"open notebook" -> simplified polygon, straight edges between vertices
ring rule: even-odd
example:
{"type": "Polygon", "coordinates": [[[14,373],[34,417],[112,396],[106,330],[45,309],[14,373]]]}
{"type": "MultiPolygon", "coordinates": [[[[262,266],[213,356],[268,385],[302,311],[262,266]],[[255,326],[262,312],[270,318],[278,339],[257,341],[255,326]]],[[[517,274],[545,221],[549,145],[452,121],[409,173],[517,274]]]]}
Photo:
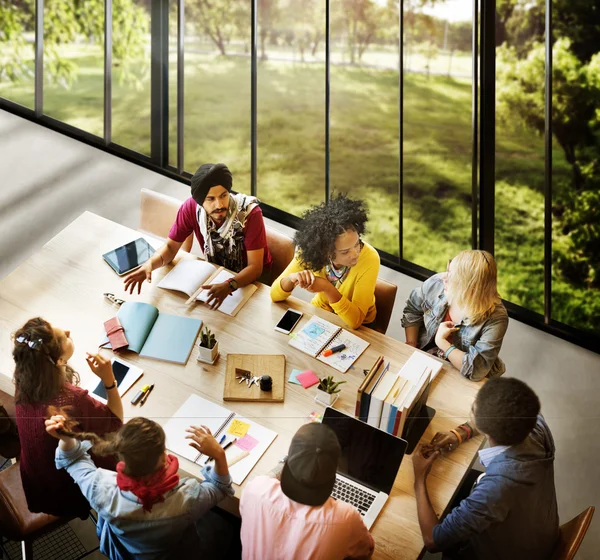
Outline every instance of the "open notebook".
{"type": "MultiPolygon", "coordinates": [[[[206,302],[208,290],[202,290],[202,286],[206,284],[215,284],[225,282],[235,275],[222,267],[217,267],[211,263],[200,260],[182,260],[159,282],[158,287],[182,292],[198,301],[206,302]]],[[[234,317],[257,289],[253,283],[235,291],[225,299],[219,308],[220,311],[234,317]]]]}
{"type": "Polygon", "coordinates": [[[369,346],[368,342],[345,330],[317,316],[313,316],[310,320],[299,332],[291,334],[289,344],[294,347],[316,358],[320,361],[327,364],[341,372],[345,373],[365,350],[369,346]],[[344,344],[346,348],[327,357],[321,355],[327,348],[344,344]]]}
{"type": "MultiPolygon", "coordinates": [[[[141,356],[182,364],[186,364],[202,324],[202,320],[161,313],[155,306],[140,302],[125,302],[121,306],[117,315],[124,330],[128,343],[127,350],[137,353],[141,356]]],[[[106,348],[111,348],[107,337],[100,346],[106,348]]]]}
{"type": "Polygon", "coordinates": [[[268,429],[250,420],[238,416],[233,412],[223,407],[196,395],[191,395],[167,423],[163,426],[166,436],[166,445],[167,449],[199,465],[204,466],[208,458],[189,445],[190,440],[185,437],[189,433],[185,430],[192,425],[197,426],[203,425],[208,427],[215,438],[220,441],[222,435],[226,436],[223,446],[237,438],[237,442],[229,446],[226,451],[227,462],[230,466],[229,470],[234,483],[241,484],[277,436],[276,432],[268,429]]]}

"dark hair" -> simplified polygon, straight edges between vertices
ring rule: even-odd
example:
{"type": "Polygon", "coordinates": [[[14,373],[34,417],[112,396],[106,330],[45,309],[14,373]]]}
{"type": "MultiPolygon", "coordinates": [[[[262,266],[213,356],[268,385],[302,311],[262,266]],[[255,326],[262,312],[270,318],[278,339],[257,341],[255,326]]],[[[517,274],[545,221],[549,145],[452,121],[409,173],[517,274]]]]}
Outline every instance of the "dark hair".
{"type": "Polygon", "coordinates": [[[63,389],[66,382],[78,384],[79,380],[78,374],[69,366],[62,368],[57,365],[58,360],[63,352],[61,342],[56,336],[50,323],[39,317],[28,320],[12,337],[14,341],[13,358],[15,362],[14,381],[16,390],[15,394],[17,402],[29,403],[46,402],[56,397],[63,389]],[[29,342],[33,343],[38,347],[32,348],[29,342]]]}
{"type": "Polygon", "coordinates": [[[361,236],[366,230],[365,225],[368,219],[366,206],[363,201],[350,199],[344,194],[337,194],[326,203],[322,203],[307,210],[303,216],[303,222],[296,234],[294,240],[299,250],[299,256],[303,264],[313,271],[321,270],[328,262],[335,252],[335,241],[337,236],[342,234],[346,231],[355,231],[361,236]]]}
{"type": "Polygon", "coordinates": [[[506,377],[495,377],[486,382],[476,396],[474,408],[475,422],[477,429],[494,440],[497,445],[513,445],[522,442],[531,432],[535,426],[537,417],[540,411],[540,400],[530,387],[518,379],[506,377]]]}
{"type": "Polygon", "coordinates": [[[62,434],[82,441],[86,440],[91,442],[93,453],[100,456],[116,455],[125,463],[124,474],[136,478],[144,477],[155,472],[159,458],[165,451],[165,432],[159,424],[149,419],[141,417],[135,417],[125,424],[116,432],[108,434],[103,438],[92,432],[78,432],[74,431],[79,423],[68,417],[69,407],[61,408],[50,406],[48,410],[48,416],[61,415],[67,419],[62,434]]]}

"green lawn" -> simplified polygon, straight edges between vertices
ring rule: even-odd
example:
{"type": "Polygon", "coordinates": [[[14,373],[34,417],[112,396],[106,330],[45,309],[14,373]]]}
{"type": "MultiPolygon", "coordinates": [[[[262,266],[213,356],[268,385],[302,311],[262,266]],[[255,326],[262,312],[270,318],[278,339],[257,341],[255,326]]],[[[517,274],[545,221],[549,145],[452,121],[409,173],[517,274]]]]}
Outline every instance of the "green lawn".
{"type": "MultiPolygon", "coordinates": [[[[471,80],[408,73],[404,75],[403,212],[403,256],[434,271],[443,269],[449,257],[471,245],[471,80]]],[[[398,72],[387,70],[331,66],[331,183],[333,191],[343,191],[366,200],[371,210],[369,241],[389,253],[399,254],[398,72]]],[[[269,60],[258,62],[258,195],[264,202],[297,215],[324,197],[325,158],[324,65],[269,60]]],[[[496,251],[500,272],[501,296],[537,312],[543,312],[543,139],[526,130],[511,130],[498,122],[496,174],[496,251]]],[[[250,192],[250,59],[186,53],[185,104],[185,169],[191,172],[205,161],[224,161],[233,169],[235,190],[250,192]]],[[[79,79],[71,89],[45,84],[45,113],[98,135],[102,134],[102,103],[103,89],[101,51],[95,47],[80,47],[69,54],[80,66],[79,79]]],[[[120,80],[119,70],[114,73],[113,100],[113,141],[145,154],[150,150],[150,96],[147,64],[129,67],[139,81],[120,80]]],[[[573,287],[554,274],[554,319],[600,332],[595,318],[600,312],[599,294],[573,287]]],[[[170,94],[170,159],[175,166],[176,143],[175,66],[173,59],[170,94]]],[[[0,84],[0,95],[30,106],[32,85],[0,84]]],[[[554,149],[554,179],[558,186],[568,184],[570,171],[559,148],[554,149]]],[[[560,242],[560,231],[554,231],[555,240],[560,242]]]]}

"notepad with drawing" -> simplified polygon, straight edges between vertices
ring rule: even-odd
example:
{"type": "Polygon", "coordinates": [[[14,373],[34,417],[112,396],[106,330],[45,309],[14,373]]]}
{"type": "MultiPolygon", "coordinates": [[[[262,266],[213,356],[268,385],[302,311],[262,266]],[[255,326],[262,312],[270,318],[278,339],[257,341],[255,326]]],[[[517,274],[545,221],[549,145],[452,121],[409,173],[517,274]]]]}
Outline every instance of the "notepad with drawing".
{"type": "Polygon", "coordinates": [[[241,484],[277,436],[276,432],[270,430],[251,420],[238,416],[233,412],[197,395],[191,395],[167,423],[163,426],[166,436],[166,445],[167,449],[201,466],[206,464],[208,457],[189,445],[190,440],[186,438],[186,428],[203,425],[208,427],[215,438],[219,440],[222,435],[226,436],[223,446],[237,438],[234,444],[227,447],[226,454],[230,473],[234,483],[241,484]]]}
{"type": "Polygon", "coordinates": [[[365,341],[352,333],[317,316],[313,316],[307,324],[298,332],[290,335],[290,345],[316,358],[320,361],[327,364],[341,372],[345,373],[365,350],[369,346],[369,342],[365,341]],[[345,344],[344,349],[329,356],[322,356],[324,350],[341,344],[345,344]]]}
{"type": "MultiPolygon", "coordinates": [[[[202,320],[161,313],[155,306],[140,302],[125,302],[121,307],[117,315],[124,330],[128,345],[127,349],[142,356],[182,364],[186,364],[202,324],[202,320]]],[[[107,338],[101,343],[100,347],[111,348],[107,338]]]]}
{"type": "MultiPolygon", "coordinates": [[[[200,260],[181,260],[159,283],[157,287],[182,292],[190,298],[187,302],[197,301],[206,302],[208,291],[202,289],[202,285],[222,283],[235,276],[232,272],[208,262],[200,260]]],[[[234,317],[257,289],[253,283],[238,289],[225,298],[218,310],[234,317]]]]}

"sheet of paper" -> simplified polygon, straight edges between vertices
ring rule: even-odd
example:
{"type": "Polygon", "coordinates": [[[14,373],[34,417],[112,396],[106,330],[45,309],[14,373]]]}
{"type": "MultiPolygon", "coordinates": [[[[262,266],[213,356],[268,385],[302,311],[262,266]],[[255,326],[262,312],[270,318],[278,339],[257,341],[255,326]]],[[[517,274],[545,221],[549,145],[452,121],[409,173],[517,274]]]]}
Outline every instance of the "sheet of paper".
{"type": "Polygon", "coordinates": [[[425,368],[431,368],[431,380],[433,381],[443,366],[442,362],[428,355],[421,352],[415,351],[410,357],[401,369],[399,373],[401,377],[410,381],[416,383],[422,375],[425,368]]]}
{"type": "MultiPolygon", "coordinates": [[[[237,307],[246,299],[249,292],[252,293],[256,291],[256,287],[252,284],[238,289],[224,299],[223,303],[219,306],[219,311],[234,316],[238,311],[237,307]]],[[[225,270],[221,270],[217,276],[209,284],[215,284],[222,283],[234,277],[235,275],[225,270]]],[[[208,298],[208,291],[205,290],[200,293],[196,299],[205,303],[208,298]]]]}
{"type": "Polygon", "coordinates": [[[325,358],[322,354],[318,356],[318,360],[334,368],[343,373],[347,371],[358,358],[366,349],[369,345],[369,343],[350,332],[342,329],[338,335],[327,345],[327,348],[343,344],[347,347],[325,358]]]}
{"type": "Polygon", "coordinates": [[[341,328],[317,316],[313,316],[307,324],[299,331],[290,336],[289,344],[314,357],[316,357],[320,351],[327,343],[341,328]]]}
{"type": "Polygon", "coordinates": [[[236,418],[231,423],[227,431],[227,433],[234,436],[239,438],[243,438],[247,433],[251,425],[236,418]]]}
{"type": "Polygon", "coordinates": [[[253,450],[260,442],[249,434],[247,434],[243,437],[238,439],[237,440],[234,445],[240,448],[249,452],[253,450]]]}
{"type": "Polygon", "coordinates": [[[295,369],[293,369],[288,379],[288,382],[299,385],[301,385],[300,381],[297,380],[297,376],[303,372],[303,370],[295,369]]]}
{"type": "Polygon", "coordinates": [[[159,282],[158,287],[160,288],[180,291],[188,295],[188,297],[192,296],[205,281],[216,271],[216,267],[210,263],[198,260],[182,260],[159,282]]]}
{"type": "Polygon", "coordinates": [[[315,374],[315,373],[310,370],[306,370],[297,376],[297,380],[300,381],[301,385],[306,389],[319,383],[319,378],[315,374]]]}

